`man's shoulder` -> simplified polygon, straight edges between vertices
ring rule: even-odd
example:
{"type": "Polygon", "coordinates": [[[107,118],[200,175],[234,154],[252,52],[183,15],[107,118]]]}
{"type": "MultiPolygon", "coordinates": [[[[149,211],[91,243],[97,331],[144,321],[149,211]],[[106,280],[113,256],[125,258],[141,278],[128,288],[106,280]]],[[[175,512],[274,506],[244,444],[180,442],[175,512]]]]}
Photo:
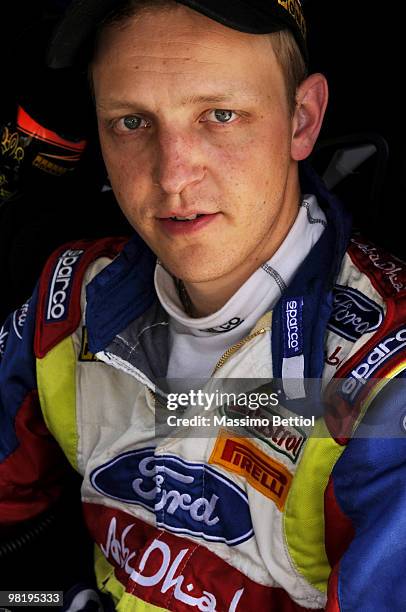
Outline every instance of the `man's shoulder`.
{"type": "MultiPolygon", "coordinates": [[[[406,264],[401,260],[384,249],[357,234],[351,240],[342,264],[341,270],[334,288],[332,313],[327,329],[327,350],[329,356],[326,361],[331,370],[335,367],[333,389],[343,410],[355,421],[359,416],[359,409],[366,410],[381,389],[392,379],[403,378],[406,368],[406,264]],[[341,354],[346,356],[340,361],[341,354]]],[[[334,424],[329,423],[330,431],[334,430],[334,424]]]]}
{"type": "Polygon", "coordinates": [[[55,250],[48,259],[45,265],[39,281],[34,347],[36,356],[41,358],[46,354],[63,339],[73,333],[80,323],[82,315],[83,303],[83,286],[104,267],[108,265],[123,249],[129,238],[111,237],[94,240],[77,240],[62,245],[55,250]]]}
{"type": "Polygon", "coordinates": [[[351,239],[342,263],[340,272],[333,290],[333,299],[331,315],[327,326],[326,347],[327,353],[326,366],[335,377],[349,378],[355,381],[362,370],[362,382],[374,378],[378,379],[384,376],[395,376],[406,364],[406,264],[397,257],[357,233],[351,239]]]}
{"type": "Polygon", "coordinates": [[[406,263],[394,255],[359,234],[355,234],[351,239],[342,261],[341,267],[333,291],[333,305],[328,330],[336,336],[335,340],[345,340],[354,343],[351,354],[357,353],[364,344],[371,346],[382,338],[406,326],[406,263]]]}
{"type": "Polygon", "coordinates": [[[352,267],[352,281],[358,284],[362,283],[362,277],[359,273],[365,277],[364,280],[365,283],[367,278],[375,290],[381,297],[384,301],[393,300],[398,300],[406,297],[406,263],[380,246],[359,234],[355,234],[351,238],[347,252],[349,258],[352,266],[347,267],[347,273],[351,272],[350,268],[352,267]]]}

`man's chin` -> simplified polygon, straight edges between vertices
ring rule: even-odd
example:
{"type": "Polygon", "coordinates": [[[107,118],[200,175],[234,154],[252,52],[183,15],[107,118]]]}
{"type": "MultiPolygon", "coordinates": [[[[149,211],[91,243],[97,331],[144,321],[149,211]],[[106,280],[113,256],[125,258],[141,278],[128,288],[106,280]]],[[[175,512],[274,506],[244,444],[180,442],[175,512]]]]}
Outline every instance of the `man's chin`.
{"type": "Polygon", "coordinates": [[[186,265],[184,261],[180,262],[166,262],[162,258],[160,260],[165,269],[173,276],[181,280],[185,283],[202,283],[216,280],[222,276],[221,272],[215,262],[206,266],[202,260],[196,259],[186,265]]]}

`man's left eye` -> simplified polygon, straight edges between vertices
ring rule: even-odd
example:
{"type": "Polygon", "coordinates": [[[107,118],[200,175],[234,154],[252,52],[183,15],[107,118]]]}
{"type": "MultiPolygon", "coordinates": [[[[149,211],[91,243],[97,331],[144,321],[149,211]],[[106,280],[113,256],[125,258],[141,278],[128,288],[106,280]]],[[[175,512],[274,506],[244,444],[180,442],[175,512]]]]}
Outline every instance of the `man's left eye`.
{"type": "Polygon", "coordinates": [[[235,112],[231,110],[216,109],[212,111],[208,115],[211,120],[212,120],[219,123],[228,123],[237,116],[235,112]]]}

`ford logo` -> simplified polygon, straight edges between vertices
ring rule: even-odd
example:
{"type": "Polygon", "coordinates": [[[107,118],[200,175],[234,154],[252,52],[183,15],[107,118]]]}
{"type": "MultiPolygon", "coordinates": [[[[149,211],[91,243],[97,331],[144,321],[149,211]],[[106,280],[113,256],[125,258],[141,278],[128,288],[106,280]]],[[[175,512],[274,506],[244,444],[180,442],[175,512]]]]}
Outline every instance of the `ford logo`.
{"type": "Polygon", "coordinates": [[[235,484],[208,465],[189,462],[175,456],[154,454],[155,448],[146,448],[125,453],[97,468],[90,475],[91,484],[99,493],[123,502],[142,506],[155,514],[157,526],[164,527],[170,531],[201,537],[206,540],[224,542],[231,546],[239,544],[253,536],[253,530],[247,496],[235,484]]]}
{"type": "Polygon", "coordinates": [[[373,331],[379,327],[383,319],[384,313],[381,307],[363,294],[355,289],[346,286],[336,285],[334,289],[333,310],[327,327],[342,337],[352,341],[357,341],[363,334],[373,331]]]}

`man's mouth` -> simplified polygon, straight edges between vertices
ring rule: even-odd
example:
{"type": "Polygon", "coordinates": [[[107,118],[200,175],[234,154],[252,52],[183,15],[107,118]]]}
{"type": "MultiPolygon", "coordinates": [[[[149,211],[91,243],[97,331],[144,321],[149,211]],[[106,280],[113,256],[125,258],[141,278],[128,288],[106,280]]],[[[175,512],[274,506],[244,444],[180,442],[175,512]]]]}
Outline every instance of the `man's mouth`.
{"type": "Polygon", "coordinates": [[[173,214],[166,217],[162,217],[158,219],[162,228],[163,228],[165,232],[175,235],[183,235],[196,232],[204,228],[213,222],[220,216],[219,213],[194,213],[192,214],[183,216],[177,214],[173,214]]]}
{"type": "Polygon", "coordinates": [[[185,216],[187,217],[173,216],[169,217],[171,220],[176,221],[184,222],[187,221],[192,221],[200,217],[204,216],[204,214],[193,214],[195,215],[185,216]]]}

